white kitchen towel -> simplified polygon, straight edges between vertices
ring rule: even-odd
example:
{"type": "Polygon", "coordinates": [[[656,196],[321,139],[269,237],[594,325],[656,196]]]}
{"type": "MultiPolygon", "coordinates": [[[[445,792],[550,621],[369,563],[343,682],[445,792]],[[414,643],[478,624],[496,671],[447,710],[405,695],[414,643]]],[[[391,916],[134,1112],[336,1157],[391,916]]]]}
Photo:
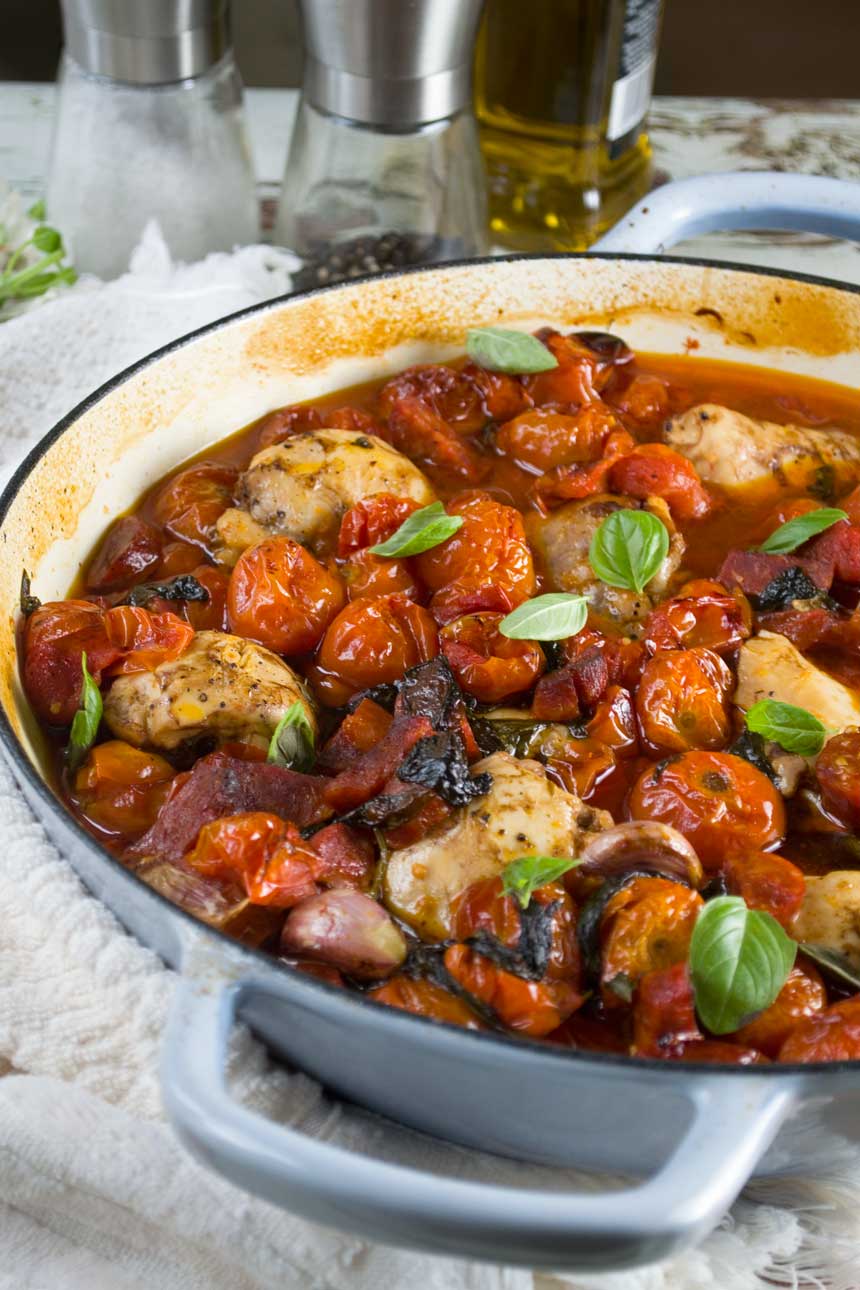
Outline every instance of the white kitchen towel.
{"type": "MultiPolygon", "coordinates": [[[[663,1267],[611,1276],[545,1278],[523,1271],[434,1259],[367,1244],[295,1218],[232,1187],[191,1161],[163,1120],[156,1062],[174,976],[121,929],[107,910],[87,895],[20,796],[4,763],[0,765],[0,1290],[242,1290],[413,1290],[527,1290],[560,1285],[583,1290],[761,1290],[766,1285],[859,1290],[860,1220],[856,1203],[860,1166],[823,1185],[795,1181],[755,1184],[700,1249],[663,1267]]],[[[85,394],[141,355],[200,324],[288,289],[292,257],[263,246],[211,257],[201,265],[174,267],[155,229],[149,231],[128,275],[107,287],[91,281],[0,327],[0,476],[7,475],[28,448],[85,394]]],[[[523,1183],[523,1167],[443,1145],[329,1102],[310,1080],[275,1069],[249,1035],[237,1033],[231,1066],[236,1094],[261,1113],[341,1143],[452,1173],[523,1183]]],[[[570,1182],[593,1188],[599,1180],[566,1175],[570,1182]]]]}

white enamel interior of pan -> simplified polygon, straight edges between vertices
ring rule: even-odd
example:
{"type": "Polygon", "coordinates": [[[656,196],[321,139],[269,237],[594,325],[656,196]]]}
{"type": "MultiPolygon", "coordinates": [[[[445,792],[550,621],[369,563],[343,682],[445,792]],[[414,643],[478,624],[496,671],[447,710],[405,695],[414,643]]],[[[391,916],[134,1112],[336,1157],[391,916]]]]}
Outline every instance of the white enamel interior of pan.
{"type": "MultiPolygon", "coordinates": [[[[272,409],[394,373],[412,363],[447,358],[462,351],[467,326],[504,323],[528,330],[541,326],[604,328],[622,336],[634,350],[670,354],[694,354],[797,373],[854,386],[860,373],[860,297],[829,287],[697,265],[572,259],[478,264],[355,285],[310,298],[283,302],[209,332],[140,369],[80,415],[42,457],[20,489],[4,521],[0,589],[3,606],[14,611],[22,568],[31,573],[33,592],[44,601],[65,596],[82,563],[112,519],[127,510],[164,474],[272,409]],[[799,344],[808,317],[809,349],[799,344]]],[[[38,765],[38,741],[14,668],[13,614],[0,620],[0,697],[31,759],[38,765]]]]}

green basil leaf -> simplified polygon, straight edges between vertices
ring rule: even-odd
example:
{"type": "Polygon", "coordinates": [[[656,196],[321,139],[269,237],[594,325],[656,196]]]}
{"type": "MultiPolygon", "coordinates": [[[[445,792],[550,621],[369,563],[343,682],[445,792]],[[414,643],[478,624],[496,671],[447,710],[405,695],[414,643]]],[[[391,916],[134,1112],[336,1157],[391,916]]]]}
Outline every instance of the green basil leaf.
{"type": "Polygon", "coordinates": [[[758,549],[761,553],[776,554],[786,554],[794,551],[805,542],[829,528],[840,521],[849,519],[847,513],[843,510],[836,508],[821,508],[792,519],[779,526],[758,549]]]}
{"type": "Polygon", "coordinates": [[[41,225],[34,230],[32,237],[33,245],[40,251],[46,254],[50,254],[60,249],[62,245],[62,238],[57,230],[45,225],[41,225]]]}
{"type": "Polygon", "coordinates": [[[271,738],[267,755],[267,762],[302,772],[307,772],[313,767],[315,755],[315,740],[313,728],[308,718],[303,704],[297,700],[286,711],[278,723],[271,738]]]}
{"type": "Polygon", "coordinates": [[[589,560],[594,573],[610,586],[634,590],[639,594],[658,571],[669,550],[669,533],[658,517],[645,510],[622,509],[611,513],[601,524],[593,536],[589,550],[589,560]]]}
{"type": "Polygon", "coordinates": [[[582,862],[569,857],[555,857],[540,855],[528,855],[517,858],[506,865],[501,874],[503,890],[506,894],[515,895],[522,908],[527,908],[534,891],[558,878],[582,862]]]}
{"type": "Polygon", "coordinates": [[[793,967],[798,946],[770,914],[748,908],[741,897],[723,896],[708,901],[700,912],[692,935],[689,960],[697,1013],[702,1023],[712,1034],[731,1034],[774,1002],[793,967]]]}
{"type": "Polygon", "coordinates": [[[445,511],[443,504],[437,501],[414,512],[403,522],[392,536],[385,541],[369,548],[373,554],[389,557],[404,557],[419,554],[436,546],[448,539],[462,527],[464,520],[462,516],[449,516],[445,511]]]}
{"type": "Polygon", "coordinates": [[[843,954],[823,946],[801,942],[799,948],[804,955],[817,965],[823,974],[843,986],[847,986],[853,991],[860,991],[860,969],[856,968],[843,954]]]}
{"type": "Polygon", "coordinates": [[[532,598],[520,605],[499,623],[499,631],[508,638],[547,641],[566,639],[577,634],[585,626],[588,610],[588,602],[584,596],[567,593],[549,593],[532,598]]]}
{"type": "Polygon", "coordinates": [[[778,744],[786,751],[807,757],[816,756],[824,746],[828,731],[821,721],[805,709],[771,699],[763,699],[754,704],[746,713],[745,718],[748,729],[778,744]]]}
{"type": "Polygon", "coordinates": [[[551,370],[558,366],[557,360],[550,350],[534,336],[524,332],[496,327],[468,330],[466,346],[467,352],[472,360],[487,370],[513,374],[529,374],[551,370]]]}
{"type": "Polygon", "coordinates": [[[102,717],[103,703],[99,687],[87,668],[86,653],[82,652],[81,663],[83,682],[79,708],[74,715],[70,731],[70,738],[66,750],[66,763],[70,773],[74,773],[84,761],[96,738],[102,717]]]}

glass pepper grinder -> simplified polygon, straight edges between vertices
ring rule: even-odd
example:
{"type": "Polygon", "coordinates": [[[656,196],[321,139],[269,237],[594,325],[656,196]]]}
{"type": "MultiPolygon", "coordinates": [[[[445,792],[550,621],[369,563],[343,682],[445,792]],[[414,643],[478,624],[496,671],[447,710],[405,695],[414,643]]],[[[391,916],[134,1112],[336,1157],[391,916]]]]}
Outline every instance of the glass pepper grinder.
{"type": "Polygon", "coordinates": [[[252,162],[244,125],[241,85],[229,38],[229,0],[62,0],[66,46],[59,70],[57,108],[46,198],[47,217],[64,233],[77,269],[108,278],[123,272],[148,220],[157,218],[172,256],[187,261],[259,239],[259,221],[252,162]]]}
{"type": "Polygon", "coordinates": [[[487,250],[485,180],[471,104],[471,70],[474,42],[484,0],[301,0],[306,49],[304,83],[287,163],[275,231],[277,241],[297,252],[307,262],[293,282],[299,289],[395,267],[475,255],[487,250]]]}

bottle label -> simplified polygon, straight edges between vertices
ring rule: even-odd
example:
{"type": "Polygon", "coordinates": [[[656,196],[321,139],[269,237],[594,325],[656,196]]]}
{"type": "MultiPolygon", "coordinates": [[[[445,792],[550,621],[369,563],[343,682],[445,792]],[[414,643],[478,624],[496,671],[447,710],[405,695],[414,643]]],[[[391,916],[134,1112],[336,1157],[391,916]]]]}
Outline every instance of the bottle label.
{"type": "Polygon", "coordinates": [[[635,144],[650,103],[656,62],[662,0],[627,0],[618,73],[613,87],[607,131],[610,157],[614,159],[635,144]]]}

